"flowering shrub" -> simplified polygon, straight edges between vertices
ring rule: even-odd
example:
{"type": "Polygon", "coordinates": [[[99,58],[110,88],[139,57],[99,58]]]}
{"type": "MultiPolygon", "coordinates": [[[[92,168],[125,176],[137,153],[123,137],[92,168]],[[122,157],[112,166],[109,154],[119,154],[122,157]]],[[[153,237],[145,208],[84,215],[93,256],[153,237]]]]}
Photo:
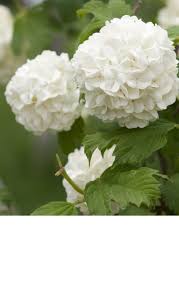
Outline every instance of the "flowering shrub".
{"type": "MultiPolygon", "coordinates": [[[[30,59],[18,69],[6,87],[5,96],[7,101],[16,117],[16,121],[23,125],[25,129],[39,135],[51,131],[58,133],[59,147],[57,156],[58,170],[55,175],[63,177],[62,186],[66,192],[66,201],[53,201],[36,209],[32,214],[37,215],[145,215],[153,214],[160,215],[179,214],[179,159],[177,154],[179,135],[178,99],[179,93],[178,62],[179,27],[177,17],[177,1],[170,0],[158,13],[158,24],[146,21],[145,13],[140,16],[148,1],[135,1],[113,0],[105,1],[91,0],[77,11],[79,19],[76,23],[78,38],[71,56],[66,53],[59,54],[50,50],[42,51],[46,48],[50,49],[53,36],[56,32],[50,15],[42,16],[41,24],[49,27],[44,32],[42,45],[34,46],[38,35],[35,31],[32,45],[31,40],[33,36],[30,32],[24,35],[22,29],[17,29],[23,17],[17,17],[15,24],[15,30],[13,39],[0,43],[0,47],[12,41],[13,50],[17,54],[24,51],[30,59]],[[51,25],[47,26],[50,19],[51,25]]],[[[31,8],[29,13],[25,14],[26,19],[24,26],[35,15],[55,7],[49,0],[38,6],[31,8]]]]}

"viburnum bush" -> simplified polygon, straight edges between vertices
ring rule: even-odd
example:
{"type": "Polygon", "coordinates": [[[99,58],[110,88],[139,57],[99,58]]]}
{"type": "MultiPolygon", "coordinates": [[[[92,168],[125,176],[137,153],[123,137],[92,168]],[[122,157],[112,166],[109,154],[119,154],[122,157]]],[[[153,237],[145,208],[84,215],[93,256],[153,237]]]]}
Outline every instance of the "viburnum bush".
{"type": "MultiPolygon", "coordinates": [[[[13,43],[14,52],[20,52],[23,45],[30,59],[18,69],[8,84],[5,93],[6,99],[16,117],[16,121],[25,127],[25,129],[37,135],[52,131],[58,134],[59,148],[57,155],[58,168],[55,175],[63,178],[63,186],[66,192],[66,201],[54,201],[42,206],[34,211],[32,215],[179,215],[179,89],[178,66],[179,24],[179,1],[169,0],[159,12],[157,18],[158,24],[149,20],[145,14],[141,15],[144,6],[148,5],[150,1],[115,0],[103,1],[93,0],[86,3],[76,12],[80,20],[75,23],[83,26],[73,52],[59,54],[50,50],[46,50],[37,55],[41,50],[38,44],[38,34],[34,34],[33,43],[37,45],[32,50],[29,46],[28,41],[24,42],[23,30],[18,31],[18,24],[22,19],[22,15],[16,22],[13,43]],[[17,44],[17,36],[21,43],[17,44]]],[[[12,36],[11,21],[7,12],[6,19],[9,29],[5,36],[0,37],[0,49],[4,49],[12,36]]],[[[46,46],[51,38],[47,31],[43,34],[46,46]]],[[[48,24],[45,17],[43,24],[48,24]]],[[[32,13],[39,12],[32,9],[32,13]]],[[[50,3],[46,0],[45,5],[50,3]]],[[[29,14],[26,18],[27,24],[29,14]]]]}

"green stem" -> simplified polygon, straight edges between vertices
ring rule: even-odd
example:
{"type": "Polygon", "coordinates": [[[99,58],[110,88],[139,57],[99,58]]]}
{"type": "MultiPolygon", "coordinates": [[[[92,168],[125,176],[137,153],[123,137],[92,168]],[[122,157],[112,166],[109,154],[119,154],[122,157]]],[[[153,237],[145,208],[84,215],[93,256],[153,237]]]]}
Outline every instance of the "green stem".
{"type": "Polygon", "coordinates": [[[75,182],[71,179],[65,170],[62,172],[63,177],[67,180],[66,181],[73,187],[74,190],[81,194],[84,194],[84,192],[81,188],[77,186],[75,182]]]}
{"type": "Polygon", "coordinates": [[[81,194],[84,194],[84,191],[73,181],[65,170],[60,159],[58,155],[56,155],[57,161],[59,165],[60,168],[59,171],[54,175],[58,176],[62,175],[66,180],[72,187],[74,190],[81,194]]]}

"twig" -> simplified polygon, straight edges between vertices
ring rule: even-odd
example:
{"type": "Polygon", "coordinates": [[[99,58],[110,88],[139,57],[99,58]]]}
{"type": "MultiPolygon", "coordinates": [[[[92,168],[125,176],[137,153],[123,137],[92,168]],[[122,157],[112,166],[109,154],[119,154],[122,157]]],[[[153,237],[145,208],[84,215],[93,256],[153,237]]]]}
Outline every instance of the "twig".
{"type": "Polygon", "coordinates": [[[133,15],[135,15],[138,11],[142,3],[142,0],[137,0],[135,4],[134,3],[133,11],[133,15]]]}
{"type": "Polygon", "coordinates": [[[72,187],[74,190],[81,194],[84,194],[84,191],[73,181],[65,170],[63,166],[59,156],[58,155],[57,153],[56,156],[59,167],[59,169],[55,174],[55,176],[60,176],[61,174],[72,187]]]}

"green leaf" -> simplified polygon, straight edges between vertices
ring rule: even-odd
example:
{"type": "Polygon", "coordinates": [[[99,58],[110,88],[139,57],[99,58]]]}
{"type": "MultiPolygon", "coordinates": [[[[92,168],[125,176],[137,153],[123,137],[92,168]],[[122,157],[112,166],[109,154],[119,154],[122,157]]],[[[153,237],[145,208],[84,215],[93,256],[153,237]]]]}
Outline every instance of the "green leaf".
{"type": "Polygon", "coordinates": [[[128,216],[142,216],[151,215],[155,215],[154,213],[149,210],[149,209],[145,207],[141,207],[139,208],[135,206],[131,205],[125,209],[120,211],[119,214],[119,215],[128,216]]]}
{"type": "Polygon", "coordinates": [[[158,171],[148,168],[139,168],[141,169],[124,172],[117,171],[119,173],[109,171],[103,174],[103,176],[95,181],[88,184],[85,193],[85,199],[87,203],[89,210],[91,214],[100,215],[109,215],[113,213],[112,206],[112,202],[117,202],[122,210],[129,206],[130,203],[138,207],[144,205],[149,207],[154,206],[160,197],[160,190],[159,188],[160,184],[154,176],[158,175],[158,171]]]}
{"type": "Polygon", "coordinates": [[[96,19],[103,20],[104,23],[107,20],[109,20],[115,17],[120,17],[127,14],[130,15],[132,12],[130,5],[127,5],[124,0],[110,0],[109,3],[106,4],[101,1],[92,0],[92,1],[87,2],[83,7],[83,8],[77,11],[77,15],[80,16],[84,16],[90,14],[92,14],[96,19]]]}
{"type": "Polygon", "coordinates": [[[110,131],[114,130],[119,129],[119,125],[115,122],[109,122],[105,123],[101,120],[94,116],[90,116],[90,115],[83,119],[85,124],[85,135],[91,134],[90,135],[95,133],[99,131],[110,131]]]}
{"type": "Polygon", "coordinates": [[[95,0],[91,0],[84,5],[83,8],[77,11],[77,15],[81,17],[83,16],[92,15],[93,17],[91,21],[87,26],[82,32],[79,37],[79,38],[78,42],[81,43],[85,40],[94,32],[98,30],[104,25],[107,20],[110,20],[116,17],[120,18],[124,15],[130,15],[132,14],[132,10],[130,6],[131,5],[126,4],[124,0],[111,0],[107,3],[103,3],[102,1],[95,0]]]}
{"type": "Polygon", "coordinates": [[[109,18],[107,19],[118,18],[119,18],[123,16],[124,15],[132,15],[132,9],[130,5],[126,4],[126,2],[122,0],[110,0],[108,6],[109,14],[109,18]]]}
{"type": "Polygon", "coordinates": [[[104,24],[103,20],[95,19],[93,19],[83,30],[80,35],[78,39],[77,46],[83,42],[95,31],[101,28],[104,24]]]}
{"type": "Polygon", "coordinates": [[[179,215],[179,174],[175,174],[171,179],[172,180],[165,183],[161,188],[162,195],[164,199],[165,203],[169,209],[177,215],[179,215]]]}
{"type": "Polygon", "coordinates": [[[106,131],[97,132],[97,133],[86,136],[83,141],[87,155],[90,157],[93,152],[97,147],[103,152],[114,144],[116,144],[116,148],[114,152],[116,159],[116,165],[141,163],[141,161],[147,158],[154,152],[165,146],[167,142],[167,133],[175,128],[175,124],[166,120],[159,120],[147,127],[140,129],[132,129],[122,128],[106,131]]]}
{"type": "Polygon", "coordinates": [[[42,50],[50,48],[52,43],[52,40],[56,31],[54,26],[48,15],[48,13],[45,9],[45,6],[41,5],[40,6],[36,6],[28,10],[25,10],[16,16],[14,27],[14,34],[13,38],[12,45],[14,51],[17,55],[25,53],[29,58],[32,58],[38,54],[42,52],[42,50]]]}
{"type": "Polygon", "coordinates": [[[74,151],[75,148],[80,148],[84,134],[84,123],[82,118],[80,118],[76,120],[72,127],[70,131],[62,132],[58,134],[60,156],[63,156],[64,159],[62,160],[66,161],[67,159],[68,154],[74,151]]]}
{"type": "Polygon", "coordinates": [[[106,18],[106,15],[108,15],[107,8],[107,4],[106,4],[101,1],[93,0],[91,1],[90,1],[85,4],[84,4],[83,8],[82,8],[77,11],[77,15],[80,17],[85,16],[89,14],[91,14],[98,19],[102,19],[106,18]]]}
{"type": "Polygon", "coordinates": [[[78,215],[78,211],[76,207],[73,204],[65,202],[51,202],[47,204],[42,206],[34,211],[31,215],[52,215],[56,216],[65,215],[78,215]]]}
{"type": "Polygon", "coordinates": [[[168,32],[169,38],[176,44],[174,45],[178,45],[179,43],[179,26],[172,26],[174,27],[170,27],[168,30],[168,32]]]}

